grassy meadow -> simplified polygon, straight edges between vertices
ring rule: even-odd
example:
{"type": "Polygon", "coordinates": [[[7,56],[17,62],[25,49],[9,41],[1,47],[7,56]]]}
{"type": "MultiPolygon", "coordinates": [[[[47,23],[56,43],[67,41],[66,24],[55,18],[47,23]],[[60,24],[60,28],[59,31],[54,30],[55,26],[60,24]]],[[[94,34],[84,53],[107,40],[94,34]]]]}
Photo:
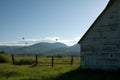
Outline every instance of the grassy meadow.
{"type": "Polygon", "coordinates": [[[38,57],[38,63],[39,64],[35,65],[35,57],[16,57],[15,55],[15,65],[12,64],[12,60],[11,59],[10,63],[0,63],[0,80],[57,80],[57,76],[58,77],[61,75],[76,69],[79,67],[80,63],[80,59],[77,57],[78,58],[74,58],[74,61],[72,66],[71,63],[71,58],[69,57],[58,58],[54,58],[54,65],[52,68],[51,63],[51,57],[38,57]]]}
{"type": "MultiPolygon", "coordinates": [[[[15,65],[12,64],[12,59],[9,57],[8,59],[11,61],[4,61],[7,63],[0,63],[0,80],[120,80],[119,76],[120,72],[119,70],[115,71],[109,70],[94,70],[84,69],[80,69],[80,58],[78,57],[74,57],[73,60],[73,65],[71,65],[71,57],[65,57],[61,58],[55,57],[54,60],[54,64],[52,68],[52,58],[50,57],[38,57],[38,63],[36,66],[35,62],[36,58],[34,57],[19,57],[15,56],[15,65]]],[[[2,61],[2,58],[1,59],[2,61]]]]}

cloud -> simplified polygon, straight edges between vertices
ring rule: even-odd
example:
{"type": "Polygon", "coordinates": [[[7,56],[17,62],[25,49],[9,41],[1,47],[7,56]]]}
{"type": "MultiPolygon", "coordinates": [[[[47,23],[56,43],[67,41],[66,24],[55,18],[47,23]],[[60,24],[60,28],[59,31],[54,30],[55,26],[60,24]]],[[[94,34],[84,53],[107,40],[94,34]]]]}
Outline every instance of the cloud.
{"type": "Polygon", "coordinates": [[[77,37],[71,40],[66,39],[62,39],[58,37],[47,37],[46,36],[45,41],[51,42],[60,42],[65,44],[69,46],[73,45],[77,43],[79,41],[80,37],[77,37]],[[57,38],[57,41],[56,40],[57,38]]]}
{"type": "Polygon", "coordinates": [[[24,40],[18,41],[14,41],[4,42],[0,42],[0,45],[3,46],[27,46],[35,44],[39,42],[39,39],[26,39],[24,40]]]}
{"type": "Polygon", "coordinates": [[[65,44],[69,46],[71,46],[75,44],[79,41],[80,37],[76,37],[76,38],[70,40],[66,39],[63,39],[59,37],[46,37],[42,39],[25,39],[20,41],[16,41],[8,42],[0,43],[0,45],[14,46],[27,46],[35,44],[41,42],[50,42],[48,43],[60,42],[65,44]]]}
{"type": "Polygon", "coordinates": [[[57,41],[55,40],[57,39],[61,39],[58,37],[46,37],[45,40],[57,41]]]}
{"type": "Polygon", "coordinates": [[[0,42],[0,46],[23,46],[26,45],[17,41],[13,41],[11,42],[0,42]]]}

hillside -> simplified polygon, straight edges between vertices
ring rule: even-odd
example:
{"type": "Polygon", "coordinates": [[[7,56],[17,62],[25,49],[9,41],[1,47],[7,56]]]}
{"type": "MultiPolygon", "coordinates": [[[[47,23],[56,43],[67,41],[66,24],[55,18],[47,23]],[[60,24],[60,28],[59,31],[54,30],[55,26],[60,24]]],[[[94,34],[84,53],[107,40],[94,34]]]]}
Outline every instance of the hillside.
{"type": "Polygon", "coordinates": [[[80,51],[79,53],[79,49],[80,49],[78,44],[71,46],[68,47],[68,46],[64,44],[59,42],[54,43],[40,42],[42,43],[38,43],[30,46],[16,47],[18,46],[14,47],[16,46],[5,46],[7,47],[1,46],[0,48],[1,52],[2,50],[7,52],[8,54],[12,54],[27,55],[33,55],[37,54],[42,55],[79,55],[80,51]]]}
{"type": "Polygon", "coordinates": [[[74,55],[72,56],[76,55],[80,55],[80,46],[77,44],[75,44],[75,45],[63,48],[57,48],[52,50],[48,52],[48,54],[51,53],[51,55],[60,55],[67,56],[74,55]]]}
{"type": "Polygon", "coordinates": [[[6,51],[4,52],[9,53],[14,50],[17,49],[21,48],[21,46],[0,46],[0,51],[6,51]]]}

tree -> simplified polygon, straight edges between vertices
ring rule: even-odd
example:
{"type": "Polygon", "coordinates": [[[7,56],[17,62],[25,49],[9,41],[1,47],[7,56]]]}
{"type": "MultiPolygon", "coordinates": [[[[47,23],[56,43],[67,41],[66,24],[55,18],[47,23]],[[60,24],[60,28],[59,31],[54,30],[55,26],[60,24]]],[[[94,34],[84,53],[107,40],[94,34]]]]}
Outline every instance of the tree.
{"type": "Polygon", "coordinates": [[[10,62],[10,58],[6,53],[5,51],[1,51],[0,54],[0,63],[6,63],[10,62]]]}
{"type": "Polygon", "coordinates": [[[6,54],[6,52],[5,51],[1,51],[0,54],[6,54]]]}

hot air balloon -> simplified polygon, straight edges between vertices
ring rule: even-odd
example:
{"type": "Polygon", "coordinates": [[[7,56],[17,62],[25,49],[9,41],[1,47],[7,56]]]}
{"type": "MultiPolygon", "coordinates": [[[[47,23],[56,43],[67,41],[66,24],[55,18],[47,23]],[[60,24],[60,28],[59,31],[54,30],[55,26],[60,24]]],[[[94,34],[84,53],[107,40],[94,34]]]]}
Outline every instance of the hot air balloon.
{"type": "Polygon", "coordinates": [[[58,41],[58,39],[55,40],[58,41]]]}
{"type": "Polygon", "coordinates": [[[23,37],[22,39],[24,40],[26,38],[23,37]]]}
{"type": "Polygon", "coordinates": [[[25,44],[28,44],[26,41],[25,44]]]}

